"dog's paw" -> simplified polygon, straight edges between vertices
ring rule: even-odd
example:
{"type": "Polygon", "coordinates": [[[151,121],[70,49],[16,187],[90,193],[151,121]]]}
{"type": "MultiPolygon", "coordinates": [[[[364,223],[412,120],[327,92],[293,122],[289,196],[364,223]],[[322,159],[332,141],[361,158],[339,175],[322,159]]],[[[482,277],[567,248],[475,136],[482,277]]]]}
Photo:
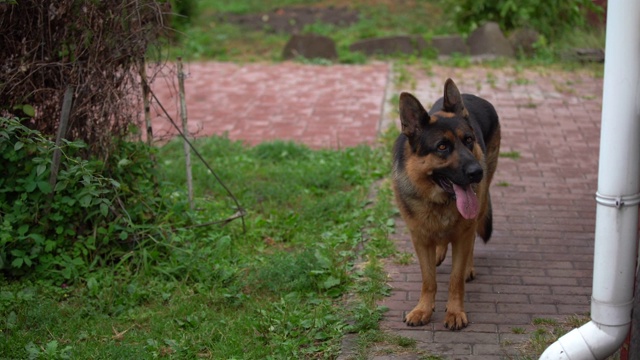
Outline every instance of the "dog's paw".
{"type": "Polygon", "coordinates": [[[448,248],[448,245],[437,245],[436,248],[436,266],[439,266],[445,260],[448,248]]]}
{"type": "Polygon", "coordinates": [[[460,330],[464,328],[468,325],[468,321],[465,312],[451,312],[447,311],[444,323],[445,327],[451,330],[460,330]]]}
{"type": "Polygon", "coordinates": [[[476,275],[474,268],[469,269],[471,270],[467,270],[465,277],[465,281],[467,282],[471,281],[475,279],[476,275]]]}
{"type": "Polygon", "coordinates": [[[426,325],[430,320],[433,313],[433,310],[426,311],[422,309],[415,308],[408,314],[407,314],[403,320],[408,326],[419,326],[426,325]]]}

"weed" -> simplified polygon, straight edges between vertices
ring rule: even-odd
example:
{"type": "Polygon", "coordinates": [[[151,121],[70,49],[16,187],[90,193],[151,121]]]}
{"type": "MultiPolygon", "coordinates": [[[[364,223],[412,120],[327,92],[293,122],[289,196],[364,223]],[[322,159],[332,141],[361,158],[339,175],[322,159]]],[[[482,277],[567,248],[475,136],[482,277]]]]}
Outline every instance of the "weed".
{"type": "Polygon", "coordinates": [[[533,321],[532,321],[534,325],[556,326],[560,323],[557,320],[548,318],[534,318],[533,321]]]}
{"type": "Polygon", "coordinates": [[[469,68],[472,64],[471,58],[468,56],[458,53],[453,53],[448,59],[444,59],[442,62],[446,65],[452,66],[458,68],[469,68]]]}
{"type": "Polygon", "coordinates": [[[500,157],[505,158],[509,158],[514,160],[518,160],[520,157],[520,153],[517,151],[510,151],[508,152],[501,152],[499,155],[500,157]]]}
{"type": "Polygon", "coordinates": [[[328,66],[333,64],[333,61],[323,58],[310,58],[312,59],[301,57],[297,57],[296,56],[295,61],[301,63],[301,64],[316,65],[328,66]]]}
{"type": "Polygon", "coordinates": [[[401,265],[407,265],[411,263],[413,261],[414,257],[413,253],[407,252],[403,252],[396,255],[396,256],[394,260],[395,263],[401,265]]]}
{"type": "Polygon", "coordinates": [[[417,85],[416,82],[415,77],[409,72],[408,67],[401,64],[397,64],[394,68],[395,72],[395,88],[404,88],[409,90],[414,91],[417,85]]]}
{"type": "Polygon", "coordinates": [[[490,86],[491,88],[495,88],[496,86],[496,75],[492,72],[487,72],[486,78],[487,76],[487,82],[490,86]]]}
{"type": "Polygon", "coordinates": [[[528,85],[532,83],[532,81],[524,77],[521,77],[519,76],[515,78],[515,84],[520,85],[528,85]]]}
{"type": "Polygon", "coordinates": [[[506,187],[510,186],[510,183],[505,181],[501,181],[497,183],[496,182],[496,186],[502,187],[506,187]]]}
{"type": "Polygon", "coordinates": [[[517,334],[525,334],[526,332],[524,328],[519,327],[515,327],[511,329],[512,331],[512,333],[517,334]]]}
{"type": "MultiPolygon", "coordinates": [[[[588,321],[588,317],[573,315],[561,321],[549,318],[534,318],[532,322],[536,328],[532,331],[529,339],[520,350],[521,354],[518,358],[527,359],[532,359],[537,358],[543,353],[546,348],[573,328],[579,327],[588,321]]],[[[515,332],[516,328],[511,330],[515,332]]],[[[524,328],[521,332],[524,333],[524,328]]]]}

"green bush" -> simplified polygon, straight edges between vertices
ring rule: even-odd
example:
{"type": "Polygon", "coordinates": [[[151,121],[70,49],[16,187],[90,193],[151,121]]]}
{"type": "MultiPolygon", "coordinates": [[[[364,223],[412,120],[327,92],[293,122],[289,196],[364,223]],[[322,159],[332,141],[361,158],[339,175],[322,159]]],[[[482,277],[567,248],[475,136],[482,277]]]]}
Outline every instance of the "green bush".
{"type": "Polygon", "coordinates": [[[50,184],[51,165],[55,144],[38,132],[23,125],[18,119],[0,118],[0,172],[3,176],[0,180],[0,271],[9,276],[22,276],[35,271],[48,277],[63,280],[74,280],[89,267],[112,256],[114,249],[131,249],[135,242],[136,236],[134,225],[144,223],[150,211],[149,199],[142,196],[152,184],[141,175],[151,172],[152,168],[148,151],[137,144],[120,144],[120,153],[112,154],[109,163],[81,159],[77,154],[85,145],[80,142],[65,141],[60,148],[63,155],[54,189],[50,184]],[[105,177],[103,173],[111,173],[111,177],[105,177]]]}
{"type": "Polygon", "coordinates": [[[171,20],[171,24],[173,28],[179,30],[183,30],[188,27],[191,23],[193,17],[197,12],[197,8],[195,0],[171,0],[170,2],[172,15],[171,20]]]}
{"type": "Polygon", "coordinates": [[[458,30],[464,33],[468,33],[484,23],[490,21],[497,22],[503,31],[509,31],[524,26],[528,26],[533,28],[549,39],[555,39],[567,31],[585,27],[588,12],[602,13],[602,9],[589,0],[469,0],[445,0],[453,11],[453,21],[458,30]]]}

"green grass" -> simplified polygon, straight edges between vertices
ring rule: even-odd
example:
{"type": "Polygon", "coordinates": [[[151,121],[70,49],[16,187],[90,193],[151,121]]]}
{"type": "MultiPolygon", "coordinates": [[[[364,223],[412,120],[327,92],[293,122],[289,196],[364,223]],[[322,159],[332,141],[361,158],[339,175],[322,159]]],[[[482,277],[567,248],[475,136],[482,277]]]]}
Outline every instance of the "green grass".
{"type": "Polygon", "coordinates": [[[371,184],[387,174],[386,149],[352,148],[339,151],[313,151],[303,146],[284,142],[266,143],[250,148],[224,138],[197,140],[198,148],[229,186],[247,211],[245,233],[239,219],[225,226],[191,227],[198,224],[225,218],[234,213],[233,204],[201,163],[194,164],[196,211],[186,211],[181,143],[172,142],[161,148],[158,157],[161,191],[176,204],[165,214],[159,214],[160,231],[131,245],[131,252],[122,255],[117,263],[95,268],[75,283],[63,284],[45,280],[0,280],[0,345],[2,356],[10,358],[88,358],[103,359],[130,358],[149,359],[159,357],[182,359],[203,358],[333,358],[338,353],[342,336],[348,332],[375,331],[382,310],[375,301],[388,292],[379,257],[391,256],[395,251],[387,236],[393,225],[389,220],[393,215],[389,185],[382,186],[373,205],[366,199],[371,184]],[[347,292],[353,294],[346,303],[342,298],[347,292]]]}

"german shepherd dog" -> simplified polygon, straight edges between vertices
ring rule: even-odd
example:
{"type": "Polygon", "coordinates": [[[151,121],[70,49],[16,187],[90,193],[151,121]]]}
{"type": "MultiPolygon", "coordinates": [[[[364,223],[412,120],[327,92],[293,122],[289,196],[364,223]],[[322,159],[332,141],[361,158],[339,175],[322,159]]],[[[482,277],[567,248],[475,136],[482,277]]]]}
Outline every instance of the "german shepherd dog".
{"type": "Polygon", "coordinates": [[[419,301],[415,308],[405,316],[404,321],[410,326],[424,325],[429,322],[435,309],[436,281],[436,267],[445,259],[448,243],[452,243],[452,267],[444,326],[452,330],[459,330],[469,325],[463,304],[465,281],[474,279],[473,254],[476,232],[486,243],[490,238],[492,231],[492,211],[489,190],[489,186],[497,166],[501,136],[498,116],[494,108],[488,101],[470,94],[461,94],[453,81],[447,78],[444,88],[444,97],[438,100],[428,113],[414,96],[403,92],[398,100],[402,131],[394,144],[393,187],[398,207],[410,231],[412,242],[420,264],[422,279],[422,287],[419,301]]]}

